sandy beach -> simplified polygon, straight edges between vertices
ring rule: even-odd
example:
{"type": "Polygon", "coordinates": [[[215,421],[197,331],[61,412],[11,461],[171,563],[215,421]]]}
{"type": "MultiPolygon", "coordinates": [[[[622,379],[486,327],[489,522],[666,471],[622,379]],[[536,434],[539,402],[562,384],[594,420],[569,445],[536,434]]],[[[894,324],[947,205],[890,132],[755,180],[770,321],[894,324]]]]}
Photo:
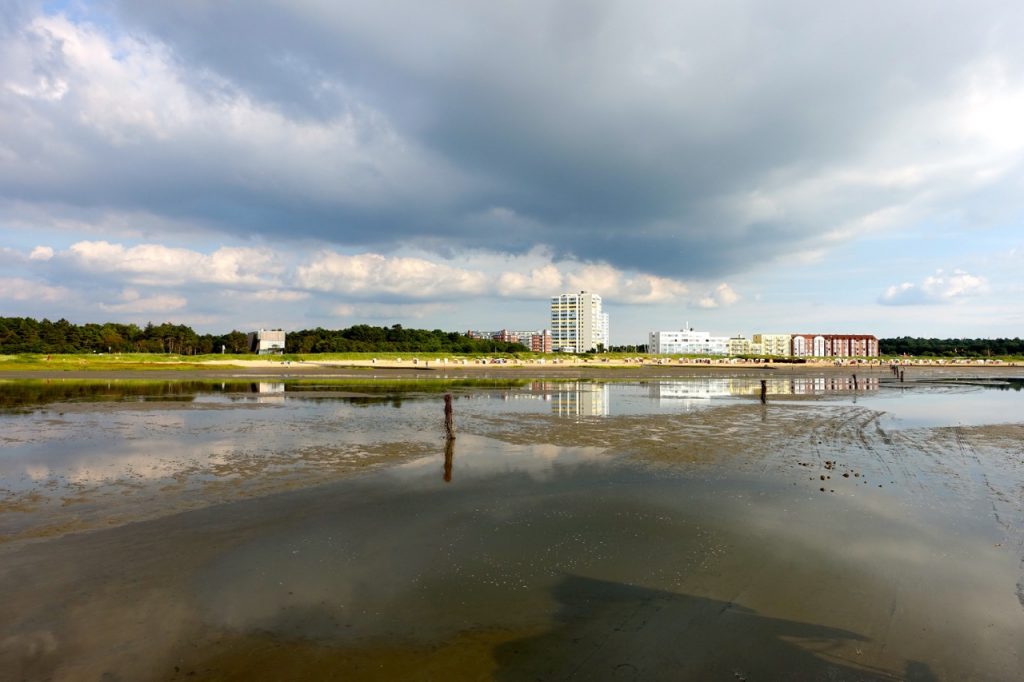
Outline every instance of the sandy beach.
{"type": "MultiPolygon", "coordinates": [[[[546,377],[632,379],[662,376],[695,376],[704,374],[748,376],[759,375],[805,375],[811,373],[838,374],[891,375],[890,363],[884,362],[826,362],[788,363],[754,362],[729,359],[702,361],[655,360],[639,357],[631,361],[619,360],[610,361],[571,359],[556,361],[517,361],[499,362],[463,359],[436,360],[402,359],[323,361],[290,361],[250,359],[213,360],[180,368],[166,362],[156,362],[144,369],[91,369],[85,364],[54,369],[10,370],[0,364],[0,379],[175,379],[188,380],[230,378],[288,378],[452,377],[465,376],[542,378],[546,377]]],[[[974,362],[909,361],[900,364],[908,378],[934,376],[1020,374],[1024,367],[1018,363],[974,362]]]]}

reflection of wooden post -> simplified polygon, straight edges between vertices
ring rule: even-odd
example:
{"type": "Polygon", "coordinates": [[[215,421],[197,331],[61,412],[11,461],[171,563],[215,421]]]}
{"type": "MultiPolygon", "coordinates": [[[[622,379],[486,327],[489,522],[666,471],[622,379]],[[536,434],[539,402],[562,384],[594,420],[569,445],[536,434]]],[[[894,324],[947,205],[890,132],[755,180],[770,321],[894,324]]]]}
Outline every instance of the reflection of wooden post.
{"type": "Polygon", "coordinates": [[[454,437],[446,439],[444,470],[444,482],[450,482],[452,478],[453,461],[454,451],[454,437]]]}
{"type": "Polygon", "coordinates": [[[856,391],[859,388],[858,381],[856,374],[852,374],[854,390],[856,391]]]}
{"type": "Polygon", "coordinates": [[[766,404],[767,396],[767,381],[763,378],[761,381],[761,388],[760,399],[762,404],[766,404]]]}
{"type": "Polygon", "coordinates": [[[445,404],[444,413],[445,411],[445,424],[446,434],[448,439],[455,439],[455,430],[453,414],[453,406],[452,401],[453,399],[451,394],[445,394],[444,398],[445,404]]]}

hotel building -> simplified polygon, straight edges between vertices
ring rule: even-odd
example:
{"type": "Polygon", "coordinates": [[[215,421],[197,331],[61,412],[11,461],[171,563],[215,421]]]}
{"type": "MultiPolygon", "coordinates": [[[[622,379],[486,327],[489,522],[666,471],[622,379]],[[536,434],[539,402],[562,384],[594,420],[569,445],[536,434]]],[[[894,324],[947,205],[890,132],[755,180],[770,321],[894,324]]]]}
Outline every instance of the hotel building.
{"type": "Polygon", "coordinates": [[[728,355],[733,356],[748,355],[753,353],[751,341],[745,337],[739,335],[728,339],[728,355]]]}
{"type": "Polygon", "coordinates": [[[792,356],[799,357],[874,357],[879,355],[878,339],[874,335],[824,334],[794,334],[792,338],[792,356]]]}
{"type": "Polygon", "coordinates": [[[602,300],[599,295],[582,291],[577,294],[563,294],[550,298],[550,309],[552,348],[557,352],[579,353],[598,349],[598,344],[607,348],[609,337],[609,316],[602,311],[602,300]]]}
{"type": "Polygon", "coordinates": [[[530,349],[532,352],[545,353],[551,353],[553,349],[553,341],[552,336],[549,331],[545,329],[540,332],[531,335],[530,340],[530,349]]]}
{"type": "Polygon", "coordinates": [[[709,332],[699,332],[689,328],[679,331],[671,331],[649,332],[648,352],[654,354],[685,354],[708,355],[727,355],[729,351],[730,339],[726,337],[712,337],[709,332]]]}
{"type": "Polygon", "coordinates": [[[787,357],[791,355],[792,334],[754,334],[752,344],[760,346],[760,354],[767,356],[774,356],[787,357]]]}
{"type": "Polygon", "coordinates": [[[497,331],[468,330],[464,333],[470,338],[477,339],[489,339],[502,342],[518,343],[528,348],[533,352],[546,353],[552,352],[552,336],[548,330],[536,330],[519,331],[503,329],[497,331]]]}

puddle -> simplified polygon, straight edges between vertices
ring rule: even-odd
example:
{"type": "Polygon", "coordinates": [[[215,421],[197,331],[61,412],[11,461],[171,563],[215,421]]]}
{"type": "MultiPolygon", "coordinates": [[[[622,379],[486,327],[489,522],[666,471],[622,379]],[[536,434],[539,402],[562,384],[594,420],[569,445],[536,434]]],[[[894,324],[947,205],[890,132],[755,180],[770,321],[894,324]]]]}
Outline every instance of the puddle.
{"type": "Polygon", "coordinates": [[[0,547],[0,668],[18,679],[246,680],[299,679],[1013,679],[1021,668],[1024,622],[1022,392],[917,383],[908,388],[863,378],[855,395],[845,378],[777,377],[767,406],[759,404],[760,380],[752,377],[702,377],[695,381],[539,382],[453,387],[458,439],[445,442],[438,393],[336,385],[277,382],[251,390],[177,386],[97,401],[72,396],[1,416],[0,471],[8,491],[0,522],[10,541],[0,547]]]}
{"type": "Polygon", "coordinates": [[[941,384],[932,386],[918,385],[905,389],[895,389],[858,397],[858,405],[885,412],[891,428],[912,428],[954,426],[970,426],[1016,422],[1024,412],[1024,395],[1020,391],[1008,390],[1001,386],[958,386],[941,384]]]}

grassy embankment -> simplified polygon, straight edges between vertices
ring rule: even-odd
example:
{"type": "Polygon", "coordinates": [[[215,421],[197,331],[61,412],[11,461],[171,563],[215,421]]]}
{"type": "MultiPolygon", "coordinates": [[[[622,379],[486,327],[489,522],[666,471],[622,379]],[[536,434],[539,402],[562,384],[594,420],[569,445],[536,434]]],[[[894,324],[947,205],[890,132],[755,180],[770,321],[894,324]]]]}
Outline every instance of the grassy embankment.
{"type": "Polygon", "coordinates": [[[212,370],[235,364],[241,368],[254,362],[281,364],[292,362],[327,363],[352,362],[368,362],[375,359],[381,362],[410,361],[415,358],[421,361],[433,361],[445,358],[474,360],[497,357],[528,359],[545,356],[538,354],[525,353],[514,356],[495,354],[458,355],[439,353],[344,353],[290,354],[274,356],[208,354],[210,355],[189,355],[146,353],[84,354],[32,354],[0,355],[0,371],[43,370],[47,371],[118,370],[142,371],[147,370],[212,370]]]}
{"type": "MultiPolygon", "coordinates": [[[[0,379],[0,412],[53,403],[141,401],[155,400],[168,401],[190,401],[200,394],[244,395],[259,393],[265,383],[233,380],[207,379],[77,379],[0,379]]],[[[292,378],[282,381],[284,393],[314,398],[321,394],[333,397],[343,394],[354,399],[360,396],[373,400],[387,400],[415,395],[465,390],[507,390],[528,384],[528,379],[463,378],[454,379],[429,377],[417,378],[369,378],[299,379],[292,378]]]]}
{"type": "MultiPolygon", "coordinates": [[[[368,364],[375,358],[379,364],[410,363],[414,358],[425,365],[445,359],[458,363],[464,360],[473,364],[498,358],[506,359],[511,363],[544,360],[546,364],[571,364],[579,366],[628,366],[640,358],[646,363],[661,361],[680,362],[707,358],[691,355],[666,355],[658,356],[629,353],[608,353],[589,355],[544,354],[527,352],[514,354],[469,354],[393,352],[389,353],[345,353],[289,354],[279,356],[231,355],[218,354],[187,356],[172,354],[128,353],[120,354],[34,354],[0,355],[0,371],[195,371],[223,369],[230,366],[245,367],[255,362],[276,364],[295,363],[326,364],[362,363],[368,364]]],[[[954,364],[1024,363],[1024,357],[1006,356],[989,358],[921,358],[882,357],[883,364],[892,361],[914,364],[954,364]]],[[[793,360],[775,358],[761,358],[776,363],[787,363],[793,360]]],[[[833,360],[826,358],[818,361],[829,365],[833,360]]],[[[752,362],[755,358],[747,357],[738,360],[752,362]]],[[[725,358],[711,358],[715,361],[725,358]]]]}
{"type": "Polygon", "coordinates": [[[18,371],[33,370],[56,371],[107,370],[198,370],[217,367],[207,362],[212,359],[223,359],[222,355],[194,356],[183,356],[172,354],[158,354],[135,353],[129,354],[34,354],[0,355],[0,371],[18,371]]]}

